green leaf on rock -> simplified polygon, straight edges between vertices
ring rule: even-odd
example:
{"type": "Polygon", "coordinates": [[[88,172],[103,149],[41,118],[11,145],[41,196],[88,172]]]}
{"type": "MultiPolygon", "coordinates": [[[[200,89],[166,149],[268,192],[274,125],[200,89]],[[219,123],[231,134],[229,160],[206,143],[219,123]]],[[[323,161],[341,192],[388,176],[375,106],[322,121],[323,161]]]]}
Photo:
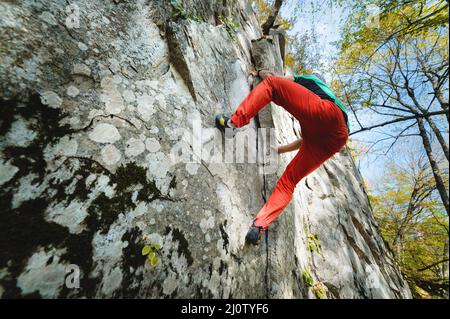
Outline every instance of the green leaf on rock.
{"type": "Polygon", "coordinates": [[[155,256],[156,255],[155,252],[150,252],[148,255],[148,260],[151,261],[155,256]]]}
{"type": "Polygon", "coordinates": [[[150,262],[153,267],[156,267],[159,261],[159,258],[157,256],[153,256],[155,257],[151,259],[150,262]]]}
{"type": "Polygon", "coordinates": [[[144,256],[149,254],[151,250],[151,249],[149,245],[145,245],[142,250],[142,255],[144,256]]]}

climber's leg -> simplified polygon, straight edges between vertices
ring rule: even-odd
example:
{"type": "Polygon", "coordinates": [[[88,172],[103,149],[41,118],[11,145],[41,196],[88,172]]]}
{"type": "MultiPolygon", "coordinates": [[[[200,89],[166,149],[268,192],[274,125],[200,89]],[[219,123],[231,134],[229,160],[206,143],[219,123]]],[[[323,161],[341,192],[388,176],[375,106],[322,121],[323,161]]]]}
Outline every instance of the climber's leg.
{"type": "Polygon", "coordinates": [[[294,158],[289,164],[286,169],[268,200],[258,214],[255,221],[255,226],[258,227],[268,228],[269,226],[290,202],[295,187],[300,180],[312,172],[345,146],[348,138],[348,132],[345,120],[341,111],[335,104],[329,101],[322,101],[320,105],[316,105],[317,110],[307,111],[311,114],[315,114],[314,117],[303,122],[302,126],[303,142],[300,149],[294,158]]]}
{"type": "Polygon", "coordinates": [[[316,169],[328,158],[333,155],[318,157],[312,155],[315,150],[304,143],[294,158],[289,164],[277,184],[271,195],[256,217],[254,225],[258,227],[268,228],[270,225],[291,201],[294,190],[298,182],[316,169]]]}
{"type": "Polygon", "coordinates": [[[303,121],[306,121],[316,115],[316,110],[320,107],[322,100],[316,95],[304,87],[294,82],[282,77],[271,76],[260,83],[246,98],[239,106],[235,112],[231,116],[231,120],[237,127],[241,127],[249,123],[250,119],[256,115],[261,109],[272,101],[278,105],[284,108],[295,117],[299,120],[301,125],[303,121]]]}
{"type": "MultiPolygon", "coordinates": [[[[294,158],[289,164],[276,186],[273,192],[263,207],[257,215],[255,220],[246,236],[246,241],[256,245],[259,243],[262,234],[286,207],[291,200],[295,188],[298,182],[316,169],[332,156],[343,148],[348,138],[348,133],[336,137],[332,135],[324,135],[314,139],[308,139],[304,140],[300,149],[294,158]],[[324,144],[330,146],[324,148],[324,144]]],[[[341,121],[345,124],[344,120],[341,121]]]]}

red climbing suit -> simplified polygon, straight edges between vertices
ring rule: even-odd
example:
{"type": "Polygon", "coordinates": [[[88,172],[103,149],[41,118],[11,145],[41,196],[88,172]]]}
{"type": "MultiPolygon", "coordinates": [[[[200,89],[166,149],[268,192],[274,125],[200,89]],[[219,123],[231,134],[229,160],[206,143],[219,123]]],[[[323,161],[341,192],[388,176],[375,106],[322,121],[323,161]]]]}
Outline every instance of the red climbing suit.
{"type": "Polygon", "coordinates": [[[246,125],[261,109],[272,101],[283,108],[291,114],[299,121],[302,131],[302,145],[294,158],[288,165],[268,200],[257,215],[255,225],[267,228],[285,208],[291,200],[293,192],[298,182],[316,169],[324,162],[343,148],[348,138],[348,130],[343,112],[335,103],[321,98],[301,85],[282,77],[271,76],[262,81],[248,96],[240,105],[231,117],[232,122],[238,127],[246,125]]]}

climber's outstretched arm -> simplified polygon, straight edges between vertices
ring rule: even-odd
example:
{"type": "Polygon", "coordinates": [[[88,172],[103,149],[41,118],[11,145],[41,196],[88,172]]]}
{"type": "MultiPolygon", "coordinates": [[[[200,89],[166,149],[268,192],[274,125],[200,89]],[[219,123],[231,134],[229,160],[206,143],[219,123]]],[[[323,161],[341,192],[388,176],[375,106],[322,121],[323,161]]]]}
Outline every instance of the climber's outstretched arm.
{"type": "Polygon", "coordinates": [[[252,72],[252,73],[254,76],[258,76],[262,79],[260,80],[264,80],[267,78],[271,76],[283,77],[289,80],[294,81],[294,76],[291,75],[287,76],[278,75],[274,72],[267,70],[262,69],[262,70],[252,72]]]}
{"type": "Polygon", "coordinates": [[[302,143],[302,139],[298,139],[292,143],[278,147],[278,153],[280,154],[289,152],[294,151],[300,149],[302,143]]]}

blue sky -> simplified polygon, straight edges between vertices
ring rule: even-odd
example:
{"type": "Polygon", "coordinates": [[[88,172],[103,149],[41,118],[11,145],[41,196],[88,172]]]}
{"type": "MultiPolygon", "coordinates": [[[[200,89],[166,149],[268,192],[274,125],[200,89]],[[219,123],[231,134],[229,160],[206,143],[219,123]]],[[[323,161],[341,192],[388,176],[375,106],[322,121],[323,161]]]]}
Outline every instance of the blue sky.
{"type": "MultiPolygon", "coordinates": [[[[325,65],[329,64],[331,59],[338,54],[337,46],[332,43],[340,40],[341,31],[347,15],[345,10],[335,4],[329,5],[326,0],[315,1],[307,0],[300,1],[298,0],[289,0],[282,9],[282,15],[288,17],[295,15],[297,20],[292,30],[288,32],[291,35],[316,32],[318,42],[315,49],[321,54],[325,65]],[[316,8],[320,5],[320,11],[316,8]]],[[[329,73],[324,75],[329,81],[333,75],[329,73]]]]}

